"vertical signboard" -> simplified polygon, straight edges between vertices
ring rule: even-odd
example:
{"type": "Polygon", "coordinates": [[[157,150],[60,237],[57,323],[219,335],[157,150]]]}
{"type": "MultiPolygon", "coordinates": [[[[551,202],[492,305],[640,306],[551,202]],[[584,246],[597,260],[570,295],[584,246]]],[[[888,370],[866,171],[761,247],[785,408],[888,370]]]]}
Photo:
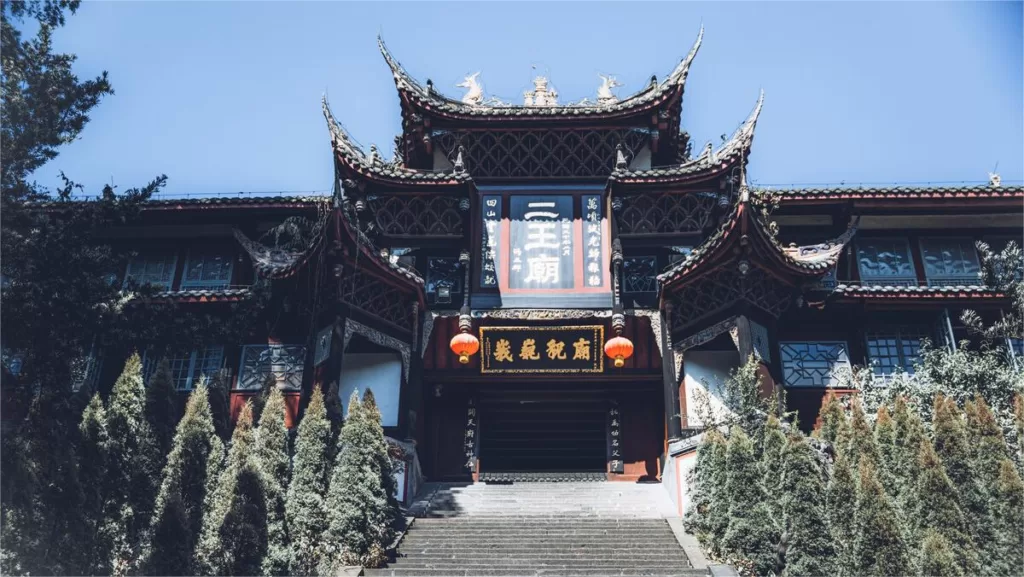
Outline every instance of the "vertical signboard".
{"type": "Polygon", "coordinates": [[[621,415],[617,402],[612,401],[609,407],[608,415],[607,438],[608,442],[607,451],[608,467],[610,473],[616,473],[620,474],[624,473],[624,461],[622,456],[621,415]]]}
{"type": "Polygon", "coordinates": [[[587,287],[598,287],[603,285],[605,271],[603,265],[604,260],[602,255],[603,247],[602,229],[603,207],[600,195],[583,195],[582,200],[582,206],[584,254],[583,262],[585,283],[587,287]]]}
{"type": "Polygon", "coordinates": [[[482,232],[480,282],[480,286],[486,288],[498,288],[498,271],[502,213],[501,197],[494,195],[484,195],[482,199],[482,232]]]}
{"type": "Polygon", "coordinates": [[[509,271],[509,289],[573,289],[575,282],[574,269],[573,222],[573,197],[569,196],[515,196],[510,199],[510,237],[509,241],[511,256],[509,271]]]}

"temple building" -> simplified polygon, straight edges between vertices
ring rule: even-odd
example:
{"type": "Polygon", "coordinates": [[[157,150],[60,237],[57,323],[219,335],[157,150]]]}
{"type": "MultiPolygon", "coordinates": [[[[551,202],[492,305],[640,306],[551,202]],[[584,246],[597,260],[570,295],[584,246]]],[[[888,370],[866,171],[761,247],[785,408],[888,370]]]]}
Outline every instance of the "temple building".
{"type": "MultiPolygon", "coordinates": [[[[1022,187],[1001,186],[996,176],[982,186],[790,189],[761,190],[748,184],[747,169],[759,116],[768,110],[764,95],[750,94],[750,111],[737,111],[738,129],[718,146],[695,146],[680,125],[685,83],[704,32],[668,75],[623,98],[615,96],[616,79],[605,76],[595,98],[570,103],[542,76],[517,104],[485,95],[477,74],[466,78],[461,98],[446,97],[430,80],[414,80],[380,40],[379,48],[397,89],[403,128],[390,159],[359,146],[322,101],[334,161],[335,193],[324,197],[226,197],[152,201],[139,222],[115,234],[140,250],[124,275],[162,286],[161,298],[231,316],[260,283],[271,294],[259,329],[226,342],[173,352],[172,369],[182,391],[216,370],[229,373],[236,408],[270,377],[289,393],[291,420],[299,418],[311,390],[319,386],[347,400],[352,391],[373,388],[387,434],[409,446],[410,464],[431,480],[515,480],[535,477],[662,482],[679,504],[693,445],[686,440],[702,427],[702,414],[723,408],[721,384],[746,358],[756,358],[765,394],[782,389],[804,428],[813,426],[825,391],[850,386],[844,375],[853,366],[868,367],[879,380],[913,368],[924,342],[953,347],[969,336],[957,320],[965,307],[995,318],[1011,303],[979,280],[978,240],[998,246],[1021,236],[1022,187]]],[[[94,379],[112,381],[120,365],[111,353],[98,354],[94,379]]]]}

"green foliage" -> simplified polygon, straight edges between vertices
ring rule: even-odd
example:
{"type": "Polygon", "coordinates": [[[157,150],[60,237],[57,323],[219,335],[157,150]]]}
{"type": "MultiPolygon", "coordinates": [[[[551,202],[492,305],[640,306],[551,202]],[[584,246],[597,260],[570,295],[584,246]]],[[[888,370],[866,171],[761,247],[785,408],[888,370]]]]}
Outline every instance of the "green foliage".
{"type": "MultiPolygon", "coordinates": [[[[889,468],[890,472],[895,478],[896,492],[890,496],[895,499],[897,506],[906,519],[918,509],[918,480],[920,473],[920,467],[918,463],[918,456],[921,444],[927,440],[924,424],[914,411],[910,410],[903,397],[897,397],[894,408],[895,437],[896,447],[889,468]]],[[[913,529],[913,523],[906,523],[908,531],[913,529]]]]}
{"type": "Polygon", "coordinates": [[[322,391],[315,387],[311,399],[299,424],[295,446],[292,475],[286,498],[286,520],[292,546],[292,562],[291,573],[295,575],[315,575],[326,553],[321,543],[328,526],[325,498],[331,471],[329,458],[331,435],[330,423],[327,418],[322,391]]]}
{"type": "Polygon", "coordinates": [[[880,480],[886,492],[894,501],[901,513],[899,496],[902,492],[898,472],[899,465],[897,461],[898,457],[897,434],[896,424],[886,406],[881,406],[877,413],[874,430],[874,438],[879,458],[878,469],[880,480]]]}
{"type": "MultiPolygon", "coordinates": [[[[960,574],[975,574],[978,568],[978,559],[975,543],[968,528],[968,524],[957,497],[957,492],[946,474],[942,463],[929,442],[923,442],[920,449],[919,460],[921,471],[919,479],[919,507],[914,517],[918,524],[918,534],[922,535],[926,542],[929,532],[940,534],[947,542],[956,544],[955,555],[956,566],[960,574]]],[[[922,557],[927,549],[927,544],[922,544],[922,557]]]]}
{"type": "Polygon", "coordinates": [[[255,433],[255,457],[264,481],[267,505],[267,533],[268,537],[267,554],[263,562],[262,573],[268,575],[287,575],[291,561],[291,549],[285,515],[285,497],[289,485],[290,471],[290,457],[288,443],[288,431],[285,425],[285,403],[281,391],[275,387],[269,395],[258,427],[255,433]]]}
{"type": "Polygon", "coordinates": [[[908,552],[896,514],[895,508],[878,480],[874,462],[868,458],[862,458],[859,465],[857,491],[854,520],[855,532],[853,543],[853,557],[855,565],[854,575],[875,576],[904,575],[911,573],[911,564],[908,552]]]}
{"type": "Polygon", "coordinates": [[[874,435],[870,425],[867,421],[861,402],[855,399],[852,403],[851,408],[850,432],[846,445],[847,455],[853,468],[857,469],[862,459],[868,459],[877,467],[879,460],[878,448],[875,443],[874,435]]]}
{"type": "Polygon", "coordinates": [[[189,396],[184,415],[178,424],[164,470],[155,508],[152,544],[144,568],[145,573],[151,575],[190,575],[196,573],[195,556],[197,543],[202,529],[203,513],[208,492],[215,486],[216,480],[212,475],[223,455],[223,446],[216,434],[208,401],[208,390],[200,383],[189,396]]]}
{"type": "Polygon", "coordinates": [[[728,525],[722,541],[722,549],[728,557],[749,561],[759,575],[775,570],[778,560],[779,529],[771,515],[768,505],[768,496],[761,483],[762,478],[754,454],[753,444],[741,427],[737,426],[731,430],[727,453],[727,464],[729,471],[727,491],[729,505],[728,514],[728,525]]]}
{"type": "Polygon", "coordinates": [[[849,431],[849,422],[844,408],[838,397],[832,391],[828,391],[825,396],[821,410],[819,414],[820,424],[815,430],[816,436],[834,445],[838,444],[841,439],[846,439],[849,431]]]}
{"type": "Polygon", "coordinates": [[[247,401],[240,414],[234,430],[225,468],[220,474],[209,507],[204,515],[202,532],[197,554],[199,567],[203,573],[217,575],[254,575],[260,573],[268,542],[266,494],[262,476],[254,454],[253,410],[252,403],[247,401]]]}
{"type": "Polygon", "coordinates": [[[833,462],[832,473],[826,488],[826,519],[829,530],[833,538],[837,555],[836,562],[837,574],[843,576],[856,575],[853,547],[857,530],[855,522],[856,500],[857,493],[855,480],[848,460],[843,451],[838,451],[833,462]]]}
{"type": "Polygon", "coordinates": [[[728,470],[726,460],[727,444],[723,436],[715,429],[709,429],[698,448],[696,464],[690,473],[690,483],[692,498],[691,504],[684,517],[684,523],[688,532],[696,536],[704,547],[708,549],[714,556],[721,556],[721,541],[728,523],[728,506],[726,486],[728,475],[728,470]]]}
{"type": "Polygon", "coordinates": [[[1003,459],[1000,464],[998,476],[992,498],[992,508],[996,522],[995,531],[995,546],[987,550],[991,555],[990,559],[1001,567],[1006,568],[1011,572],[1024,566],[1024,524],[1020,523],[1024,508],[1024,483],[1010,459],[1003,459]]]}
{"type": "Polygon", "coordinates": [[[145,401],[146,393],[143,381],[141,361],[137,352],[129,358],[111,393],[107,414],[107,428],[109,437],[108,472],[105,490],[107,498],[104,530],[112,542],[112,570],[116,575],[132,570],[142,554],[141,546],[145,543],[154,501],[160,456],[149,424],[145,418],[145,401]]]}
{"type": "Polygon", "coordinates": [[[86,525],[84,540],[80,545],[84,558],[84,572],[88,574],[104,574],[108,572],[109,548],[101,538],[100,531],[103,521],[104,494],[103,490],[107,466],[108,438],[105,409],[99,394],[94,395],[84,411],[79,429],[78,461],[79,465],[79,476],[83,492],[82,511],[86,525]]]}
{"type": "Polygon", "coordinates": [[[943,577],[961,577],[965,575],[953,552],[954,548],[950,541],[940,533],[929,529],[925,534],[921,547],[919,564],[921,568],[921,574],[926,576],[943,577]]]}
{"type": "Polygon", "coordinates": [[[170,452],[176,426],[179,419],[177,392],[167,359],[161,359],[146,389],[146,417],[152,428],[154,436],[160,455],[166,455],[170,452]]]}
{"type": "Polygon", "coordinates": [[[825,492],[821,471],[812,449],[801,435],[790,437],[784,448],[779,490],[783,514],[783,532],[785,545],[785,563],[784,576],[831,575],[835,573],[835,550],[825,522],[826,505],[825,492]]]}
{"type": "Polygon", "coordinates": [[[4,489],[18,492],[4,494],[2,534],[3,546],[2,569],[4,573],[51,574],[78,574],[87,563],[80,545],[86,538],[87,520],[83,515],[82,505],[84,500],[71,440],[75,429],[67,396],[44,393],[36,397],[26,420],[14,435],[6,434],[4,452],[4,489]]]}
{"type": "Polygon", "coordinates": [[[1024,308],[1024,284],[1021,280],[1024,276],[1024,254],[1016,242],[1010,240],[1001,252],[995,253],[986,242],[977,242],[976,246],[981,257],[981,278],[985,285],[1000,290],[1008,297],[1012,305],[1007,311],[1003,312],[1000,319],[986,327],[979,316],[974,310],[965,310],[961,315],[961,321],[970,332],[977,334],[990,341],[1005,338],[1024,338],[1024,319],[1020,316],[1024,308]]]}
{"type": "Polygon", "coordinates": [[[787,444],[786,436],[783,432],[778,418],[773,415],[769,415],[765,424],[762,443],[760,469],[765,490],[772,500],[770,505],[773,518],[780,522],[782,519],[779,486],[782,480],[783,462],[783,454],[787,444]]]}
{"type": "Polygon", "coordinates": [[[955,402],[951,399],[938,395],[935,400],[933,414],[933,432],[935,449],[959,498],[959,502],[969,523],[969,533],[973,538],[975,543],[985,543],[992,539],[992,520],[988,505],[987,488],[975,471],[972,455],[963,421],[955,402]]]}
{"type": "Polygon", "coordinates": [[[393,525],[397,512],[397,508],[389,491],[395,486],[393,480],[385,484],[384,475],[392,475],[378,409],[371,393],[367,392],[361,403],[355,390],[349,401],[347,417],[341,432],[341,446],[326,499],[330,522],[326,540],[338,543],[330,549],[337,551],[329,566],[322,567],[322,574],[339,564],[375,567],[384,564],[386,551],[394,536],[393,525]]]}

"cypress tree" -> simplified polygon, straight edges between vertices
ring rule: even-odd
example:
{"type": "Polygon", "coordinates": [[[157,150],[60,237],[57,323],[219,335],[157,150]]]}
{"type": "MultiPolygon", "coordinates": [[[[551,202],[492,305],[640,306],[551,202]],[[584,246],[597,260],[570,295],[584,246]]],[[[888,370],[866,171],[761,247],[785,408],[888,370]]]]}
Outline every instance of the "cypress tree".
{"type": "MultiPolygon", "coordinates": [[[[390,454],[390,448],[384,435],[382,423],[382,417],[371,388],[367,388],[363,396],[363,410],[369,420],[370,433],[373,440],[373,454],[381,480],[381,484],[388,498],[388,508],[386,512],[389,518],[389,526],[397,518],[399,506],[396,499],[397,489],[397,481],[394,474],[394,467],[390,454]]],[[[391,544],[389,539],[385,544],[391,544]]]]}
{"type": "Polygon", "coordinates": [[[920,558],[920,571],[922,575],[932,577],[963,577],[965,574],[959,565],[953,551],[953,545],[940,533],[933,530],[927,530],[921,545],[920,558]]]}
{"type": "Polygon", "coordinates": [[[839,399],[832,391],[827,391],[820,413],[820,425],[816,428],[815,433],[818,437],[834,445],[838,443],[840,439],[845,438],[848,432],[849,423],[844,409],[839,399]]]}
{"type": "Polygon", "coordinates": [[[984,399],[979,395],[972,401],[968,401],[965,405],[967,436],[969,445],[972,449],[973,468],[984,490],[984,495],[987,500],[988,523],[986,528],[987,533],[982,535],[983,541],[978,541],[979,555],[986,560],[981,567],[984,573],[995,575],[1007,575],[1013,571],[1015,567],[1003,565],[999,533],[1001,524],[995,496],[1000,475],[1001,462],[1011,456],[1001,429],[984,399]]]}
{"type": "Polygon", "coordinates": [[[146,389],[146,417],[152,429],[154,438],[162,461],[170,452],[175,430],[179,419],[177,403],[177,392],[167,359],[161,359],[146,389]]]}
{"type": "Polygon", "coordinates": [[[781,481],[783,465],[783,455],[787,442],[786,436],[783,432],[778,418],[773,415],[769,415],[766,421],[762,444],[760,466],[764,487],[774,505],[771,510],[774,517],[781,523],[781,495],[779,491],[779,486],[781,481]]]}
{"type": "Polygon", "coordinates": [[[266,497],[261,473],[255,461],[253,443],[253,409],[251,401],[247,401],[240,413],[234,429],[225,467],[219,476],[212,500],[203,520],[202,533],[198,551],[199,568],[205,573],[220,575],[255,575],[260,573],[264,557],[267,551],[267,518],[266,497]]]}
{"type": "Polygon", "coordinates": [[[208,398],[214,426],[218,436],[225,442],[230,438],[231,432],[230,399],[230,385],[224,375],[218,372],[210,380],[208,386],[208,398]]]}
{"type": "MultiPolygon", "coordinates": [[[[978,560],[975,544],[970,533],[967,521],[958,501],[956,491],[947,475],[939,458],[929,442],[923,442],[920,447],[919,462],[921,469],[918,488],[919,506],[915,516],[919,528],[917,533],[926,539],[930,531],[939,534],[950,544],[956,544],[955,553],[956,566],[960,574],[975,574],[978,568],[978,560]]],[[[925,556],[926,548],[922,542],[922,569],[926,562],[925,556]]],[[[934,548],[936,543],[929,545],[934,548]]]]}
{"type": "Polygon", "coordinates": [[[1020,522],[1024,513],[1024,483],[1010,459],[1004,459],[1000,462],[999,473],[993,494],[992,507],[996,523],[994,536],[997,546],[992,549],[993,555],[992,559],[998,562],[999,566],[1007,569],[1007,575],[1024,567],[1024,525],[1020,522]]]}
{"type": "Polygon", "coordinates": [[[99,575],[109,573],[109,547],[101,540],[100,529],[103,523],[104,485],[107,463],[108,437],[106,425],[106,413],[102,400],[97,392],[83,411],[79,432],[79,449],[78,453],[79,475],[83,492],[82,510],[86,523],[85,541],[80,544],[85,558],[84,573],[99,575]]]}
{"type": "Polygon", "coordinates": [[[937,394],[934,403],[933,424],[935,451],[945,468],[947,474],[959,497],[958,501],[968,522],[969,532],[975,543],[988,543],[992,538],[992,520],[988,505],[988,497],[986,487],[974,469],[972,455],[963,421],[954,400],[937,394]]]}
{"type": "Polygon", "coordinates": [[[288,445],[288,431],[285,425],[285,403],[281,391],[275,387],[268,399],[258,427],[255,434],[255,455],[263,477],[267,495],[267,520],[268,548],[261,574],[270,575],[287,575],[291,562],[291,551],[285,519],[285,498],[289,482],[290,455],[288,445]]]}
{"type": "Polygon", "coordinates": [[[852,406],[849,438],[847,442],[847,454],[854,469],[858,468],[861,460],[867,457],[876,467],[879,462],[879,456],[873,433],[864,413],[861,403],[858,399],[854,399],[852,406]]]}
{"type": "Polygon", "coordinates": [[[840,450],[836,453],[832,468],[832,473],[826,488],[826,505],[825,514],[829,530],[833,538],[837,555],[836,562],[837,574],[841,576],[856,575],[853,549],[856,532],[855,518],[856,502],[856,485],[852,470],[844,452],[840,450]]]}
{"type": "Polygon", "coordinates": [[[216,433],[208,400],[208,389],[200,383],[189,395],[184,414],[177,427],[163,473],[154,513],[152,543],[143,571],[150,575],[193,575],[199,570],[195,563],[196,549],[202,528],[204,508],[208,495],[216,485],[216,476],[223,453],[223,445],[216,433]]]}
{"type": "Polygon", "coordinates": [[[254,416],[251,404],[247,403],[241,412],[232,439],[232,446],[228,458],[228,465],[221,477],[221,487],[231,487],[228,507],[219,531],[220,541],[226,560],[222,573],[229,575],[259,575],[268,549],[268,511],[264,478],[255,456],[253,425],[254,416]]]}
{"type": "Polygon", "coordinates": [[[113,388],[107,410],[107,428],[109,437],[108,476],[105,491],[108,496],[104,531],[110,537],[112,560],[111,568],[113,573],[119,575],[131,570],[143,554],[141,547],[146,542],[155,495],[158,473],[158,450],[149,424],[145,417],[145,388],[143,383],[142,366],[138,353],[134,353],[127,361],[113,388]]]}
{"type": "Polygon", "coordinates": [[[904,575],[911,573],[911,563],[894,508],[877,477],[874,462],[869,458],[862,458],[859,465],[856,507],[854,518],[856,532],[853,544],[853,554],[855,565],[854,575],[877,576],[904,575]]]}
{"type": "Polygon", "coordinates": [[[726,555],[747,561],[751,564],[757,574],[763,574],[776,569],[778,557],[779,530],[769,510],[767,494],[764,489],[751,441],[741,428],[733,427],[728,445],[727,464],[729,471],[727,490],[729,504],[728,525],[723,538],[722,548],[726,555]]]}
{"type": "Polygon", "coordinates": [[[825,491],[819,466],[812,449],[802,436],[791,436],[783,452],[783,466],[781,472],[781,502],[783,514],[783,529],[786,543],[784,576],[833,575],[835,571],[835,550],[825,522],[826,507],[825,500],[825,491]]]}
{"type": "MultiPolygon", "coordinates": [[[[896,425],[886,406],[882,405],[878,410],[874,430],[875,444],[877,448],[879,457],[878,470],[883,487],[899,509],[901,489],[897,469],[899,469],[896,425]]],[[[906,519],[902,515],[900,519],[906,519]]]]}
{"type": "Polygon", "coordinates": [[[705,434],[697,450],[697,459],[691,473],[691,503],[684,516],[686,530],[697,537],[703,546],[717,556],[726,521],[727,504],[720,498],[716,498],[716,493],[723,493],[724,482],[727,477],[725,458],[725,441],[716,429],[710,429],[705,434]]]}
{"type": "Polygon", "coordinates": [[[292,546],[292,562],[291,573],[297,575],[315,575],[326,551],[322,543],[323,538],[328,526],[327,513],[324,502],[331,471],[331,465],[329,460],[331,433],[330,423],[327,419],[323,395],[319,388],[314,388],[311,400],[299,425],[295,446],[292,475],[286,498],[286,520],[292,546]]]}
{"type": "MultiPolygon", "coordinates": [[[[357,391],[353,391],[349,401],[347,417],[341,431],[341,446],[333,472],[327,497],[330,523],[326,539],[335,540],[337,553],[329,563],[375,567],[385,562],[386,549],[393,536],[392,523],[394,519],[393,500],[383,482],[382,455],[387,460],[386,447],[375,403],[371,393],[361,403],[357,391]]],[[[325,566],[320,572],[327,572],[325,566]]]]}
{"type": "MultiPolygon", "coordinates": [[[[918,509],[918,479],[920,472],[918,457],[921,443],[926,441],[926,433],[923,423],[916,413],[911,412],[904,398],[900,396],[895,401],[893,417],[896,431],[896,447],[894,460],[890,461],[893,465],[891,469],[898,487],[894,498],[899,509],[909,521],[911,515],[918,509]]],[[[907,521],[906,527],[911,533],[911,543],[920,540],[913,536],[913,523],[907,521]]]]}

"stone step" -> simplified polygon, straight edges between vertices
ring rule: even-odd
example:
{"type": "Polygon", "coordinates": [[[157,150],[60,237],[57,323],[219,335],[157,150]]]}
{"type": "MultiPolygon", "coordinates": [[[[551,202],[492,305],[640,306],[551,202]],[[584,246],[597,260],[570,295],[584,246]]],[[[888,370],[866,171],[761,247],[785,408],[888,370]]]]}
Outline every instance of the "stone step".
{"type": "Polygon", "coordinates": [[[437,569],[428,569],[418,568],[404,569],[398,568],[368,569],[363,573],[367,577],[549,577],[638,577],[642,576],[657,577],[707,577],[708,571],[682,568],[659,571],[624,569],[613,567],[598,569],[574,569],[569,567],[527,570],[516,568],[464,569],[460,570],[451,568],[437,569]]]}
{"type": "Polygon", "coordinates": [[[670,563],[681,566],[690,566],[684,553],[658,553],[629,550],[605,550],[577,549],[572,551],[562,550],[548,553],[529,550],[519,550],[497,553],[470,551],[446,555],[438,551],[410,552],[402,555],[396,559],[396,564],[404,565],[409,562],[426,563],[487,563],[493,565],[503,564],[510,561],[517,562],[532,562],[548,564],[571,562],[580,559],[608,564],[620,563],[635,560],[656,563],[670,563]]]}

